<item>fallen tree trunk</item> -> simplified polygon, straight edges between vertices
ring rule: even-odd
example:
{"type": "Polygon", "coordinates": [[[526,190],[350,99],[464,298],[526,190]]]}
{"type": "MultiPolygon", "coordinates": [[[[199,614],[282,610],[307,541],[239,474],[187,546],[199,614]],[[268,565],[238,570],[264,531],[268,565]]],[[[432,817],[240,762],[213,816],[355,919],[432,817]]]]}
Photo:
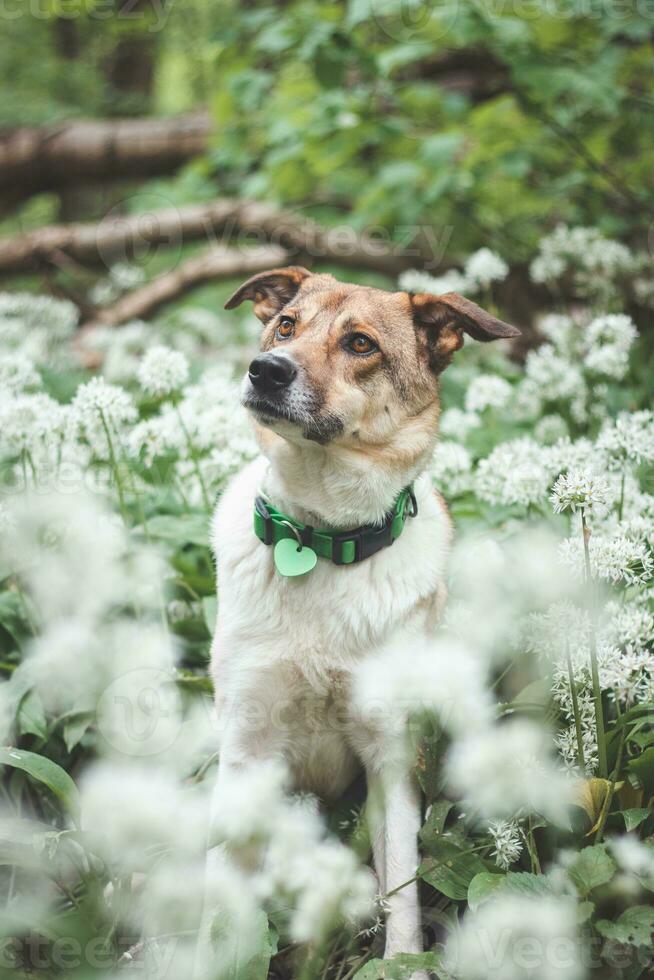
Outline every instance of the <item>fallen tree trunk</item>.
{"type": "Polygon", "coordinates": [[[128,261],[151,255],[154,248],[171,248],[189,242],[203,240],[216,244],[243,247],[267,244],[275,244],[300,256],[307,264],[314,260],[326,260],[343,266],[372,270],[392,276],[409,267],[428,264],[431,271],[439,267],[447,240],[442,242],[427,229],[410,229],[415,239],[400,246],[380,229],[376,234],[359,233],[346,224],[329,229],[296,212],[286,211],[264,202],[220,199],[207,204],[164,209],[130,216],[110,215],[98,224],[90,223],[53,226],[0,240],[0,275],[37,271],[48,266],[56,255],[65,255],[81,264],[108,266],[117,261],[128,261]]]}
{"type": "Polygon", "coordinates": [[[210,116],[206,111],[173,117],[102,120],[74,120],[38,127],[22,127],[0,130],[0,197],[7,204],[15,203],[37,192],[57,190],[83,181],[108,181],[120,178],[137,178],[169,173],[206,150],[211,126],[210,116]]]}
{"type": "Polygon", "coordinates": [[[98,309],[92,321],[84,325],[87,330],[98,324],[116,326],[134,319],[148,319],[163,306],[197,286],[221,279],[249,276],[265,269],[287,264],[289,257],[287,252],[279,246],[269,245],[242,251],[215,246],[182,262],[175,268],[125,295],[110,306],[98,309]]]}

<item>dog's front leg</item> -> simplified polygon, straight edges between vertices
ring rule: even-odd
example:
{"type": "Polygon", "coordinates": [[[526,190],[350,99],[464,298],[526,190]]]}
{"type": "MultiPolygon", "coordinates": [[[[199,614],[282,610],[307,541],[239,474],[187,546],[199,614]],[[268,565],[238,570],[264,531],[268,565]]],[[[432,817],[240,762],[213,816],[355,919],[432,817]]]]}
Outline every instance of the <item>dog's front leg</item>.
{"type": "Polygon", "coordinates": [[[415,878],[419,862],[417,837],[421,824],[421,811],[419,791],[409,773],[399,770],[391,774],[368,773],[369,792],[371,796],[373,853],[381,888],[388,897],[388,910],[386,928],[385,959],[399,953],[422,953],[421,921],[417,882],[415,878]]]}

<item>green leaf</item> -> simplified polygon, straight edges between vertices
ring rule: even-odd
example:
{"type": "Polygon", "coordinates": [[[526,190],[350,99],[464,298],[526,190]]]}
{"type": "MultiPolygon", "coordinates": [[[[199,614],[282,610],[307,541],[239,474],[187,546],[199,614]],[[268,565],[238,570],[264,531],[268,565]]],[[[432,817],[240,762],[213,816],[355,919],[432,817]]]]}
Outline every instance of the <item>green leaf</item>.
{"type": "Polygon", "coordinates": [[[408,980],[414,972],[421,970],[432,971],[438,975],[441,961],[441,954],[434,951],[428,951],[420,954],[399,954],[389,960],[375,959],[368,962],[355,974],[353,980],[408,980]]]}
{"type": "Polygon", "coordinates": [[[622,814],[625,824],[626,831],[630,831],[636,829],[652,812],[651,808],[633,808],[622,811],[622,814]]]}
{"type": "Polygon", "coordinates": [[[48,733],[47,719],[42,701],[37,691],[29,690],[21,700],[17,716],[18,730],[21,734],[32,734],[43,740],[47,739],[48,733]]]}
{"type": "Polygon", "coordinates": [[[453,842],[442,839],[435,840],[430,848],[430,854],[421,865],[418,872],[419,876],[444,895],[455,900],[466,899],[470,882],[478,874],[487,869],[479,856],[453,842]]]}
{"type": "Polygon", "coordinates": [[[149,519],[147,525],[148,532],[151,537],[169,542],[177,547],[182,547],[191,543],[209,548],[209,519],[207,515],[201,514],[184,514],[179,516],[167,515],[157,515],[149,519]]]}
{"type": "Polygon", "coordinates": [[[590,919],[595,909],[595,903],[588,901],[583,901],[578,904],[577,909],[577,923],[581,925],[590,919]]]}
{"type": "Polygon", "coordinates": [[[654,746],[647,749],[639,756],[631,760],[627,767],[630,773],[636,776],[641,784],[648,794],[654,793],[654,746]]]}
{"type": "Polygon", "coordinates": [[[543,875],[538,875],[527,872],[508,872],[503,878],[501,886],[501,891],[519,895],[534,896],[544,896],[553,894],[553,887],[549,879],[543,875]]]}
{"type": "Polygon", "coordinates": [[[88,729],[92,722],[94,717],[92,712],[79,712],[69,717],[65,722],[63,728],[63,736],[67,751],[70,753],[79,743],[88,729]]]}
{"type": "Polygon", "coordinates": [[[217,911],[211,926],[210,941],[220,955],[221,967],[217,974],[222,980],[266,980],[269,972],[270,960],[277,947],[277,938],[274,930],[270,930],[266,913],[260,909],[255,913],[246,940],[239,939],[239,933],[234,927],[230,910],[223,908],[217,911]]]}
{"type": "Polygon", "coordinates": [[[55,795],[59,798],[73,818],[77,821],[79,816],[80,807],[79,794],[76,786],[71,777],[58,765],[47,758],[39,754],[10,747],[0,748],[0,765],[8,766],[23,771],[46,786],[55,795]]]}
{"type": "Polygon", "coordinates": [[[420,832],[420,838],[423,845],[428,847],[433,838],[440,837],[443,832],[448,815],[454,805],[451,801],[445,800],[438,800],[432,804],[429,810],[429,815],[420,832]]]}
{"type": "Polygon", "coordinates": [[[654,907],[648,906],[635,906],[622,913],[615,923],[608,920],[599,920],[596,924],[597,931],[606,938],[624,944],[636,946],[651,946],[654,930],[654,907]]]}
{"type": "Polygon", "coordinates": [[[607,883],[611,880],[616,870],[616,864],[607,852],[605,844],[584,847],[577,855],[573,863],[568,869],[569,875],[582,897],[586,897],[593,889],[607,883]]]}
{"type": "Polygon", "coordinates": [[[469,906],[472,911],[476,911],[483,902],[503,884],[505,877],[504,875],[484,871],[476,875],[469,884],[467,896],[469,906]]]}

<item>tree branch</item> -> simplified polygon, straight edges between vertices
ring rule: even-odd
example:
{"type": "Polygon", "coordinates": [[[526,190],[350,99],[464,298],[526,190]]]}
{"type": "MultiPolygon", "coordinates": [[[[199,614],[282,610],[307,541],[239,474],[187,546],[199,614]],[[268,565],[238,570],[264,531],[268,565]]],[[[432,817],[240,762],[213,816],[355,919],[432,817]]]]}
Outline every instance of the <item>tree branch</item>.
{"type": "Polygon", "coordinates": [[[156,247],[168,248],[199,240],[225,245],[229,243],[242,247],[272,243],[290,251],[310,264],[312,260],[326,260],[343,266],[367,269],[395,277],[403,269],[429,262],[432,271],[441,264],[441,251],[446,243],[426,234],[430,229],[413,228],[413,241],[400,246],[380,231],[377,235],[361,233],[344,224],[334,228],[323,227],[300,213],[282,210],[268,203],[233,199],[220,199],[210,203],[158,210],[148,213],[125,216],[111,215],[100,222],[52,226],[0,240],[0,275],[37,271],[50,262],[53,254],[64,254],[82,264],[109,266],[116,261],[128,261],[149,256],[156,247]]]}
{"type": "Polygon", "coordinates": [[[37,192],[57,190],[84,181],[108,181],[120,178],[147,177],[171,172],[193,157],[206,151],[211,125],[210,115],[204,111],[175,117],[121,119],[111,120],[74,120],[38,127],[7,128],[0,131],[0,197],[5,205],[13,205],[37,192]]]}
{"type": "Polygon", "coordinates": [[[97,310],[95,317],[84,325],[87,330],[99,324],[116,326],[134,319],[148,319],[161,307],[194,288],[208,282],[241,276],[246,277],[265,269],[287,264],[289,256],[285,250],[274,244],[242,251],[215,246],[182,262],[175,268],[165,273],[146,284],[128,293],[112,305],[97,310]]]}

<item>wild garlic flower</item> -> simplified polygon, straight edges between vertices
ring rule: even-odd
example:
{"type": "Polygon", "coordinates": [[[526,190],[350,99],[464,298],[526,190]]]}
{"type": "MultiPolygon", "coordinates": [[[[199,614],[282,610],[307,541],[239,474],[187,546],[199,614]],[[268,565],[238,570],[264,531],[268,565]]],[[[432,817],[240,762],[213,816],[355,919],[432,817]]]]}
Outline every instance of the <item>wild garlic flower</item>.
{"type": "Polygon", "coordinates": [[[498,376],[481,374],[472,379],[467,388],[465,398],[465,408],[468,413],[480,413],[488,409],[501,409],[507,404],[512,394],[512,387],[506,380],[498,376]]]}
{"type": "MultiPolygon", "coordinates": [[[[609,582],[633,585],[649,581],[654,573],[654,559],[648,546],[642,541],[630,539],[623,535],[609,536],[593,533],[589,541],[589,549],[590,561],[593,574],[609,582]]],[[[579,580],[583,580],[585,573],[585,561],[582,541],[579,534],[560,543],[559,555],[561,562],[572,570],[573,575],[579,580]]]]}
{"type": "Polygon", "coordinates": [[[636,651],[640,651],[654,645],[654,615],[647,607],[633,603],[621,603],[613,600],[605,606],[606,624],[604,631],[611,642],[617,644],[624,648],[628,647],[636,651]]]}
{"type": "Polygon", "coordinates": [[[298,942],[321,938],[339,915],[357,920],[373,910],[374,878],[366,869],[361,868],[353,852],[337,841],[325,837],[325,828],[312,799],[295,799],[287,797],[284,791],[288,781],[288,773],[282,762],[271,760],[254,764],[230,775],[219,783],[213,797],[211,843],[228,842],[231,850],[244,849],[244,854],[260,853],[260,867],[251,879],[251,886],[259,899],[265,901],[274,896],[286,898],[284,905],[292,907],[291,932],[298,942]]]}
{"type": "Polygon", "coordinates": [[[104,761],[87,768],[80,785],[83,827],[96,853],[108,863],[126,873],[147,869],[153,865],[163,849],[188,857],[203,855],[206,847],[209,811],[209,802],[206,793],[194,792],[182,785],[174,774],[162,768],[137,762],[129,764],[104,761]]]}
{"type": "Polygon", "coordinates": [[[650,882],[654,881],[654,848],[649,844],[643,842],[630,834],[612,838],[608,841],[611,852],[622,870],[650,882]]]}
{"type": "Polygon", "coordinates": [[[469,489],[471,482],[471,473],[472,463],[470,455],[464,446],[452,441],[441,441],[438,445],[431,465],[430,474],[436,486],[441,488],[446,495],[459,493],[469,489]]]}
{"type": "Polygon", "coordinates": [[[567,315],[555,313],[551,313],[544,316],[538,320],[538,331],[552,344],[554,348],[560,352],[566,352],[570,350],[573,342],[575,328],[575,324],[572,318],[567,315]]]}
{"type": "Polygon", "coordinates": [[[62,438],[68,412],[66,408],[44,393],[21,393],[13,395],[0,395],[0,458],[16,456],[24,451],[30,454],[36,454],[50,441],[62,438]]]}
{"type": "Polygon", "coordinates": [[[157,345],[150,348],[146,353],[138,369],[138,379],[145,391],[154,396],[163,397],[179,392],[187,382],[189,371],[189,364],[184,354],[163,345],[157,345]]]}
{"type": "Polygon", "coordinates": [[[504,870],[508,870],[520,857],[523,850],[523,840],[518,821],[498,820],[489,822],[488,829],[494,845],[493,855],[496,865],[504,870]]]}
{"type": "Polygon", "coordinates": [[[481,420],[476,414],[464,411],[456,406],[445,411],[442,415],[440,421],[440,431],[443,436],[461,441],[465,440],[469,432],[479,428],[481,424],[481,420]]]}
{"type": "Polygon", "coordinates": [[[502,258],[487,247],[484,247],[473,253],[467,260],[464,269],[464,277],[469,285],[476,291],[488,288],[492,282],[505,280],[510,268],[502,258]]]}
{"type": "Polygon", "coordinates": [[[79,387],[71,404],[71,423],[74,432],[85,439],[99,458],[107,459],[111,454],[111,450],[118,452],[114,442],[125,427],[135,422],[137,418],[137,410],[131,397],[123,388],[107,383],[102,377],[95,377],[79,387]]]}
{"type": "Polygon", "coordinates": [[[589,513],[605,504],[608,496],[608,485],[604,479],[584,471],[571,471],[559,476],[552,488],[550,499],[554,512],[558,514],[570,509],[574,514],[579,510],[589,513]]]}
{"type": "Polygon", "coordinates": [[[570,782],[556,766],[549,752],[550,741],[543,730],[533,723],[523,720],[516,720],[465,735],[452,745],[446,764],[446,774],[449,785],[484,816],[488,818],[502,817],[512,819],[523,813],[540,813],[557,824],[566,820],[566,802],[570,796],[570,782]]]}
{"type": "Polygon", "coordinates": [[[545,344],[535,350],[529,351],[525,364],[525,382],[533,384],[545,402],[565,401],[574,397],[585,387],[581,369],[571,360],[557,351],[549,344],[545,344]]]}
{"type": "Polygon", "coordinates": [[[526,507],[532,505],[541,506],[551,479],[551,465],[548,450],[526,437],[500,443],[488,457],[479,462],[475,478],[475,488],[478,495],[491,504],[518,505],[526,507]]]}
{"type": "Polygon", "coordinates": [[[654,461],[654,412],[647,410],[635,412],[621,412],[614,421],[606,424],[600,433],[597,442],[597,449],[608,456],[610,463],[613,467],[622,469],[627,461],[637,464],[654,461]]]}
{"type": "Polygon", "coordinates": [[[59,341],[71,335],[78,321],[79,313],[75,305],[70,301],[57,299],[44,295],[35,295],[31,293],[0,293],[0,323],[13,322],[19,324],[21,329],[28,332],[36,328],[47,327],[59,341]]]}
{"type": "Polygon", "coordinates": [[[38,387],[41,383],[41,379],[32,361],[23,354],[18,352],[14,353],[3,352],[0,362],[0,391],[13,395],[31,388],[38,387]]]}
{"type": "Polygon", "coordinates": [[[416,270],[408,270],[400,275],[398,282],[400,288],[411,293],[417,293],[426,292],[438,295],[449,292],[464,292],[468,290],[469,284],[465,276],[456,270],[450,270],[441,275],[436,277],[424,272],[416,270]]]}
{"type": "Polygon", "coordinates": [[[589,283],[590,287],[601,285],[603,280],[610,280],[623,273],[634,270],[634,256],[627,247],[617,241],[606,239],[598,229],[580,227],[570,228],[560,223],[551,234],[542,238],[539,244],[539,255],[531,262],[530,273],[534,282],[554,282],[569,270],[585,273],[582,282],[587,283],[589,275],[593,277],[589,283]]]}
{"type": "Polygon", "coordinates": [[[575,905],[572,900],[559,896],[535,896],[500,893],[491,897],[474,912],[467,911],[461,927],[450,933],[446,943],[444,961],[448,974],[463,980],[528,980],[536,977],[540,980],[583,980],[585,969],[581,960],[581,947],[576,925],[575,905]]]}
{"type": "MultiPolygon", "coordinates": [[[[398,647],[389,645],[385,653],[362,662],[355,673],[354,698],[357,711],[366,724],[382,724],[381,736],[398,737],[412,714],[427,711],[437,714],[441,725],[456,736],[464,731],[472,731],[489,724],[492,717],[492,705],[486,683],[486,666],[465,643],[449,636],[428,642],[418,637],[413,642],[410,656],[406,657],[406,640],[398,647]]],[[[397,761],[402,764],[404,745],[399,745],[397,761]]]]}
{"type": "Polygon", "coordinates": [[[584,355],[584,366],[590,372],[620,381],[628,371],[630,350],[637,336],[637,331],[630,317],[623,314],[609,314],[595,319],[588,325],[583,339],[584,355]]]}

